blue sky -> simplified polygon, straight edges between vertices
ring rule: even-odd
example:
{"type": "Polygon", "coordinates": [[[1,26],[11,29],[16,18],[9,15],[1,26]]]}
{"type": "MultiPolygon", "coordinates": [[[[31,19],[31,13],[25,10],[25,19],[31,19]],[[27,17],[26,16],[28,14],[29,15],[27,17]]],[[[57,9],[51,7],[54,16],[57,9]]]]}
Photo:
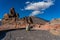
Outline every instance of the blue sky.
{"type": "MultiPolygon", "coordinates": [[[[50,20],[54,18],[60,18],[60,0],[55,0],[54,2],[53,0],[50,0],[50,2],[52,2],[52,4],[49,5],[48,3],[48,5],[49,7],[46,6],[45,7],[41,7],[41,5],[39,3],[43,2],[42,3],[45,3],[45,1],[44,0],[0,0],[0,19],[2,19],[3,18],[3,16],[5,13],[9,13],[9,10],[11,7],[14,7],[16,12],[20,14],[19,14],[22,19],[22,17],[29,16],[30,14],[33,14],[33,16],[37,16],[37,17],[43,18],[47,20],[50,20]],[[39,5],[37,5],[37,8],[33,8],[31,9],[30,7],[32,6],[32,7],[35,6],[35,4],[39,4],[39,5]],[[34,5],[32,6],[32,5],[34,5]],[[40,7],[38,8],[38,7],[40,7]],[[42,9],[44,9],[42,10],[42,9]],[[44,2],[43,1],[44,1],[44,2]],[[30,9],[29,9],[30,8],[30,9]],[[34,14],[33,13],[34,13],[34,14]]],[[[47,1],[48,1],[48,0],[47,1]]]]}

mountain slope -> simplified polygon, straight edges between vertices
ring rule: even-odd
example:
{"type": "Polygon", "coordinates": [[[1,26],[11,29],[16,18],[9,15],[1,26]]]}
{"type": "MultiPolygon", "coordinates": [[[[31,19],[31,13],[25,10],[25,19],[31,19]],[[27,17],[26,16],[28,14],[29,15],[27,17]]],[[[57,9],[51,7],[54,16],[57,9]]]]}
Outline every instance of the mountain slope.
{"type": "Polygon", "coordinates": [[[42,18],[34,17],[36,16],[30,16],[32,17],[27,17],[26,16],[27,20],[32,20],[33,24],[44,24],[48,22],[49,22],[49,21],[42,18]]]}

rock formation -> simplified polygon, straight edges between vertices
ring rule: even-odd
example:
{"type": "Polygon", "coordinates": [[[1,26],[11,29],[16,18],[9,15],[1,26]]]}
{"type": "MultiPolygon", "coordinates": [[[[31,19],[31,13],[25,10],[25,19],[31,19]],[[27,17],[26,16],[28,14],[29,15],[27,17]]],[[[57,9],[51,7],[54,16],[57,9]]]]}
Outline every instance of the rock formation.
{"type": "MultiPolygon", "coordinates": [[[[10,13],[5,13],[4,17],[3,18],[0,22],[2,23],[1,28],[0,26],[0,31],[4,30],[8,30],[21,28],[26,28],[26,26],[29,26],[31,29],[31,26],[33,30],[47,30],[51,32],[53,31],[57,32],[56,31],[60,34],[60,19],[54,19],[50,21],[50,22],[41,18],[35,17],[33,16],[29,17],[19,18],[19,14],[15,12],[15,10],[16,9],[12,8],[10,9],[10,13]],[[2,21],[3,22],[1,22],[1,21],[2,21]]],[[[53,34],[54,34],[54,33],[53,32],[53,34]]]]}
{"type": "Polygon", "coordinates": [[[50,24],[60,24],[60,18],[54,18],[56,19],[52,19],[50,22],[50,24]]]}
{"type": "Polygon", "coordinates": [[[21,19],[19,18],[19,14],[16,13],[14,8],[11,8],[10,11],[10,13],[5,13],[5,14],[2,20],[2,27],[0,27],[0,30],[4,30],[5,28],[5,30],[14,29],[21,28],[25,28],[28,24],[32,24],[32,19],[29,17],[25,17],[21,19]]]}
{"type": "Polygon", "coordinates": [[[3,19],[2,20],[2,24],[5,24],[11,22],[12,23],[17,22],[15,21],[19,19],[19,14],[16,13],[13,7],[12,9],[11,7],[9,15],[8,13],[5,14],[3,19]]]}

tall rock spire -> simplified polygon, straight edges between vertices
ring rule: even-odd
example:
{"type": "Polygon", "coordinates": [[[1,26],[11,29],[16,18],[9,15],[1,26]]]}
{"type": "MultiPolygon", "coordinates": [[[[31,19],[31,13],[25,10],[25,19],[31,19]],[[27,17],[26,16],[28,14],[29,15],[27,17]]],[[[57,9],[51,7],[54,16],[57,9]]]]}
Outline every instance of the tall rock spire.
{"type": "Polygon", "coordinates": [[[14,8],[12,8],[11,7],[10,12],[8,15],[7,13],[5,14],[3,19],[2,22],[4,24],[11,22],[12,23],[13,22],[17,22],[15,21],[19,19],[19,14],[16,13],[14,8]]]}

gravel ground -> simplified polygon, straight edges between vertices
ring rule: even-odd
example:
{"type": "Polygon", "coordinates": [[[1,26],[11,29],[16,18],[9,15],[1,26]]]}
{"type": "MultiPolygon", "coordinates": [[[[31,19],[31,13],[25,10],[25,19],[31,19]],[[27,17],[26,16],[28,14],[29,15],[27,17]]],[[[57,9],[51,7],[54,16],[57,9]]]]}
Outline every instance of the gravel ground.
{"type": "Polygon", "coordinates": [[[56,36],[51,34],[47,31],[28,31],[28,32],[24,30],[12,30],[14,31],[10,31],[6,32],[6,31],[4,32],[0,32],[0,40],[60,40],[60,36],[56,36]]]}

